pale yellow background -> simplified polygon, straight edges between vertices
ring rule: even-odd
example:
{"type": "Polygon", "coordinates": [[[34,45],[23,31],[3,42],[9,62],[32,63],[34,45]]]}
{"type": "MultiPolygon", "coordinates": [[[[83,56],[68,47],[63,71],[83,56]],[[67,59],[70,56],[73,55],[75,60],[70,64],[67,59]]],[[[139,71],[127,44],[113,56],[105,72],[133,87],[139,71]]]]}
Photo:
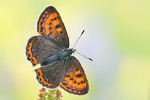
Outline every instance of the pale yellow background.
{"type": "Polygon", "coordinates": [[[72,47],[78,37],[84,28],[85,32],[84,34],[76,46],[77,51],[91,58],[95,61],[92,62],[77,54],[75,55],[80,61],[86,73],[87,77],[89,81],[89,93],[84,96],[75,96],[68,93],[61,89],[63,96],[63,100],[150,100],[150,83],[148,87],[150,60],[150,0],[0,0],[0,100],[37,100],[39,91],[41,87],[35,79],[34,68],[32,67],[30,62],[26,60],[25,49],[26,43],[29,37],[37,35],[36,26],[37,21],[40,14],[46,6],[53,5],[57,9],[61,16],[66,27],[70,40],[70,47],[72,47]]]}

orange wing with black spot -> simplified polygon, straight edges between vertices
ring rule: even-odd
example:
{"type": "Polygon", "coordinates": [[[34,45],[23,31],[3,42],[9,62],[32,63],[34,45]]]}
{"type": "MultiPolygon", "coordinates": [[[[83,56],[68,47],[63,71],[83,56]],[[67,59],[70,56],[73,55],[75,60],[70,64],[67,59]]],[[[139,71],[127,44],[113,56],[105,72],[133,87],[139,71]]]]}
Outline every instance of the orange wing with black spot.
{"type": "Polygon", "coordinates": [[[88,93],[89,88],[88,83],[88,81],[85,74],[83,69],[81,65],[77,59],[75,57],[71,56],[67,61],[68,64],[66,65],[65,72],[63,76],[61,83],[60,81],[60,86],[65,90],[68,92],[79,95],[83,95],[87,93],[88,93]]]}
{"type": "Polygon", "coordinates": [[[59,14],[56,9],[52,6],[50,6],[46,8],[41,14],[38,21],[37,26],[37,31],[42,35],[50,39],[51,40],[52,40],[58,45],[62,47],[69,48],[69,40],[66,29],[65,28],[64,23],[63,23],[61,18],[59,14]]]}
{"type": "Polygon", "coordinates": [[[61,49],[61,48],[47,38],[43,36],[33,36],[35,37],[31,37],[28,41],[26,48],[26,52],[27,58],[30,62],[31,61],[32,64],[35,65],[42,62],[44,59],[49,57],[53,55],[58,53],[61,49]]]}
{"type": "Polygon", "coordinates": [[[51,89],[54,88],[56,88],[59,84],[63,76],[65,68],[64,65],[64,61],[59,61],[61,62],[54,63],[54,64],[43,67],[39,67],[41,68],[35,70],[37,77],[38,82],[43,86],[51,89]]]}

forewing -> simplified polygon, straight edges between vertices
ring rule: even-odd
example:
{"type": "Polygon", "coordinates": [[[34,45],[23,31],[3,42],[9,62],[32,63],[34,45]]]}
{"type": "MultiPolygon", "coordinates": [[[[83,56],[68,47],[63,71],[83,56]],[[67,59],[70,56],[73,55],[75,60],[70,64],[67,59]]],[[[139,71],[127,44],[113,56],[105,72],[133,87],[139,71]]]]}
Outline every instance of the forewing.
{"type": "Polygon", "coordinates": [[[46,8],[45,9],[41,14],[38,21],[37,26],[37,31],[42,35],[43,35],[48,38],[54,41],[57,45],[67,48],[69,47],[69,40],[64,24],[62,21],[62,20],[59,14],[56,9],[52,6],[50,6],[46,8]]]}
{"type": "Polygon", "coordinates": [[[65,90],[71,93],[79,95],[83,95],[87,93],[88,93],[89,88],[88,84],[88,80],[87,79],[84,71],[81,65],[77,59],[75,57],[71,56],[67,61],[67,62],[66,66],[67,65],[65,69],[65,73],[64,73],[62,81],[60,82],[60,86],[65,90]]]}
{"type": "Polygon", "coordinates": [[[61,50],[61,48],[47,38],[43,36],[33,36],[35,37],[31,37],[28,41],[26,48],[26,52],[27,58],[30,62],[31,61],[32,64],[35,65],[42,62],[45,58],[49,57],[57,53],[61,50]]]}
{"type": "Polygon", "coordinates": [[[56,88],[59,84],[62,79],[65,68],[64,65],[64,61],[59,61],[61,62],[54,63],[53,65],[49,65],[45,67],[41,67],[41,68],[35,70],[36,72],[37,79],[40,84],[45,87],[49,88],[53,89],[51,88],[56,88]]]}

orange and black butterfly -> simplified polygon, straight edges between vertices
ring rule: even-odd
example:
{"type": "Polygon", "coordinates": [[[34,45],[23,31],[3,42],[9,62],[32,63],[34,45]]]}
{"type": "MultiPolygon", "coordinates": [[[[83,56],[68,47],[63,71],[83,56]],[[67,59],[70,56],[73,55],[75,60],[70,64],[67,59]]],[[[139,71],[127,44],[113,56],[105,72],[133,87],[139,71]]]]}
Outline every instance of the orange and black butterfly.
{"type": "Polygon", "coordinates": [[[63,89],[71,93],[79,95],[83,95],[87,93],[88,93],[89,88],[88,81],[86,77],[85,73],[79,61],[73,56],[72,55],[75,51],[75,49],[69,49],[69,39],[67,33],[67,32],[60,16],[56,9],[52,6],[49,6],[42,12],[39,18],[37,25],[37,30],[40,34],[41,35],[31,37],[28,41],[27,45],[26,50],[27,59],[34,65],[38,64],[42,64],[40,68],[35,70],[38,82],[44,87],[51,89],[53,89],[60,85],[63,89]]]}

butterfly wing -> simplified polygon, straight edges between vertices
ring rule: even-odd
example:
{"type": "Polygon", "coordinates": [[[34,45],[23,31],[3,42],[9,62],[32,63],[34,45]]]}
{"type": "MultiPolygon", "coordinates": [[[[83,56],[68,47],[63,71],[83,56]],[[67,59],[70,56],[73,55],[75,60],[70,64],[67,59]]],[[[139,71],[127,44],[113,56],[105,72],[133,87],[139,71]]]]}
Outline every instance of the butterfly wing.
{"type": "Polygon", "coordinates": [[[81,65],[77,59],[75,57],[71,56],[68,60],[67,58],[67,63],[65,68],[65,72],[63,76],[61,83],[60,81],[60,86],[65,90],[71,93],[79,95],[83,95],[87,93],[88,93],[89,88],[88,83],[88,81],[85,74],[83,69],[81,65]]]}
{"type": "Polygon", "coordinates": [[[59,61],[61,62],[54,63],[53,65],[49,65],[45,67],[41,67],[41,68],[35,70],[36,72],[37,79],[40,84],[45,87],[52,89],[52,88],[56,88],[59,84],[63,76],[65,68],[64,65],[64,61],[59,61]]]}
{"type": "Polygon", "coordinates": [[[42,62],[43,60],[44,59],[53,55],[57,53],[61,50],[61,48],[47,38],[43,36],[33,36],[35,37],[31,37],[28,41],[26,48],[26,52],[27,58],[30,62],[31,61],[32,64],[35,65],[42,62]]]}
{"type": "Polygon", "coordinates": [[[52,6],[50,6],[46,8],[41,14],[38,21],[37,26],[37,31],[42,35],[43,35],[51,40],[53,40],[57,45],[62,46],[66,48],[69,48],[69,39],[67,34],[66,29],[59,14],[56,9],[52,6]]]}

